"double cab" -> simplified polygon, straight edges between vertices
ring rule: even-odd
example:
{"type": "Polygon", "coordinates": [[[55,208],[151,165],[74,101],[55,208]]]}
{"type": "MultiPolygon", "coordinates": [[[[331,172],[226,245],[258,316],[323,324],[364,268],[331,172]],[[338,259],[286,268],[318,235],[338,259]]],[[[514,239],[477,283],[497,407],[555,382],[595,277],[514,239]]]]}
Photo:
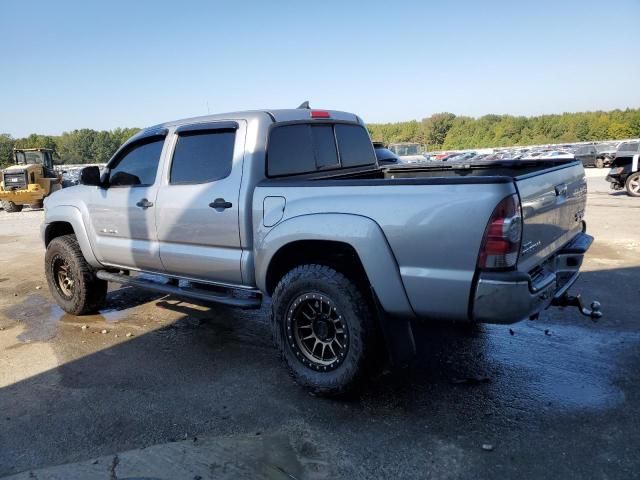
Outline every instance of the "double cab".
{"type": "Polygon", "coordinates": [[[379,164],[364,122],[355,114],[339,111],[311,109],[305,105],[298,109],[250,111],[207,116],[165,123],[142,130],[119,148],[102,173],[95,166],[83,169],[80,185],[60,191],[46,199],[42,234],[46,249],[45,268],[52,295],[64,310],[76,316],[93,312],[105,305],[108,281],[154,289],[165,293],[246,308],[258,308],[270,298],[275,344],[298,383],[323,394],[340,394],[359,384],[385,358],[402,363],[415,354],[414,322],[510,323],[532,318],[563,297],[578,277],[580,266],[592,239],[585,231],[586,182],[582,164],[574,160],[467,162],[383,166],[379,164]]]}

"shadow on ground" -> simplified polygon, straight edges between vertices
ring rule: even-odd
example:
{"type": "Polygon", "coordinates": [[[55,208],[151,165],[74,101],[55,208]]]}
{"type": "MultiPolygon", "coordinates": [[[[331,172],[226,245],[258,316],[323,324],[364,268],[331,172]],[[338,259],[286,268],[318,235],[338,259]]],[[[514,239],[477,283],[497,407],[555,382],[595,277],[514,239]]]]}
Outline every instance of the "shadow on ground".
{"type": "MultiPolygon", "coordinates": [[[[0,389],[0,476],[33,468],[88,459],[117,452],[196,437],[281,433],[289,438],[294,451],[325,461],[327,476],[422,478],[426,475],[483,478],[523,477],[630,478],[640,465],[637,453],[640,442],[640,353],[637,328],[638,286],[629,280],[640,278],[640,268],[585,272],[578,285],[589,299],[601,294],[605,318],[596,325],[572,311],[551,312],[538,321],[507,326],[495,325],[460,328],[417,325],[418,357],[408,368],[380,375],[358,395],[341,401],[313,397],[291,381],[272,348],[267,304],[261,311],[251,312],[183,303],[172,297],[162,298],[156,308],[180,313],[177,321],[68,362],[65,358],[68,340],[57,329],[60,323],[86,321],[62,315],[52,325],[34,326],[22,342],[47,341],[62,365],[0,389]]],[[[110,293],[112,311],[117,312],[161,297],[134,289],[110,293]]],[[[4,314],[17,320],[25,305],[19,305],[4,314]]],[[[56,307],[42,303],[43,312],[56,307]]],[[[82,338],[77,327],[73,338],[82,338]]]]}

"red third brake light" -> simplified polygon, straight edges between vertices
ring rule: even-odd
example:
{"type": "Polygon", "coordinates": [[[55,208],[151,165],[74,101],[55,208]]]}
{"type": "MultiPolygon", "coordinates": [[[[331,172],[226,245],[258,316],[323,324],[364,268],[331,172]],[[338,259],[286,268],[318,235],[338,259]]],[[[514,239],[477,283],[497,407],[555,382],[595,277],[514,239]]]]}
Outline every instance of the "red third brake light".
{"type": "Polygon", "coordinates": [[[330,115],[328,111],[322,110],[311,110],[310,114],[311,118],[330,118],[330,115]]]}
{"type": "Polygon", "coordinates": [[[478,257],[478,267],[484,269],[496,269],[512,267],[516,265],[520,248],[522,235],[522,221],[521,210],[517,193],[503,199],[495,208],[487,225],[478,257]]]}

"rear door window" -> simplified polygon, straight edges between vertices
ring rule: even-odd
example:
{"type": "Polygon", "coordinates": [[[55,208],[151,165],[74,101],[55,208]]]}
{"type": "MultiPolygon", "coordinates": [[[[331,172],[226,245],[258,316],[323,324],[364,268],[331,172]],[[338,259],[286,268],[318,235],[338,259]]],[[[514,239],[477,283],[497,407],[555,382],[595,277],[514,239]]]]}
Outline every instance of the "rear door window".
{"type": "Polygon", "coordinates": [[[185,184],[206,183],[222,179],[228,176],[231,172],[235,139],[235,130],[207,130],[203,131],[188,131],[180,134],[174,151],[171,168],[170,179],[170,184],[185,184]]]}

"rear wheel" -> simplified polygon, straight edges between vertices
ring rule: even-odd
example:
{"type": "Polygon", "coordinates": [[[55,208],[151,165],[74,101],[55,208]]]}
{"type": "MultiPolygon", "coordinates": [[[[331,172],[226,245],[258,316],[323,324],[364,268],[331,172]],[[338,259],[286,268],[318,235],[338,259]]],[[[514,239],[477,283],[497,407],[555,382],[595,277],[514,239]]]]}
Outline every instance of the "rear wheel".
{"type": "Polygon", "coordinates": [[[42,200],[35,202],[32,204],[30,206],[31,209],[42,209],[44,205],[44,201],[42,200]]]}
{"type": "Polygon", "coordinates": [[[95,312],[106,302],[107,282],[101,280],[96,277],[92,268],[84,258],[75,235],[65,235],[56,238],[48,245],[45,257],[46,278],[52,295],[60,307],[68,313],[75,315],[81,315],[95,312]]]}
{"type": "Polygon", "coordinates": [[[2,201],[2,205],[5,212],[10,213],[14,213],[21,212],[23,208],[23,205],[18,205],[11,201],[2,201]]]}
{"type": "Polygon", "coordinates": [[[283,277],[276,288],[273,297],[273,318],[274,340],[286,364],[297,382],[319,394],[338,395],[357,387],[366,376],[383,363],[376,355],[386,355],[379,346],[376,322],[368,301],[354,282],[341,273],[327,266],[312,264],[297,267],[283,277]]]}
{"type": "Polygon", "coordinates": [[[605,166],[604,159],[602,158],[597,158],[595,162],[595,166],[600,169],[604,167],[605,166]]]}
{"type": "Polygon", "coordinates": [[[626,181],[625,186],[627,193],[631,196],[636,197],[640,197],[640,172],[636,172],[629,176],[626,181]]]}

